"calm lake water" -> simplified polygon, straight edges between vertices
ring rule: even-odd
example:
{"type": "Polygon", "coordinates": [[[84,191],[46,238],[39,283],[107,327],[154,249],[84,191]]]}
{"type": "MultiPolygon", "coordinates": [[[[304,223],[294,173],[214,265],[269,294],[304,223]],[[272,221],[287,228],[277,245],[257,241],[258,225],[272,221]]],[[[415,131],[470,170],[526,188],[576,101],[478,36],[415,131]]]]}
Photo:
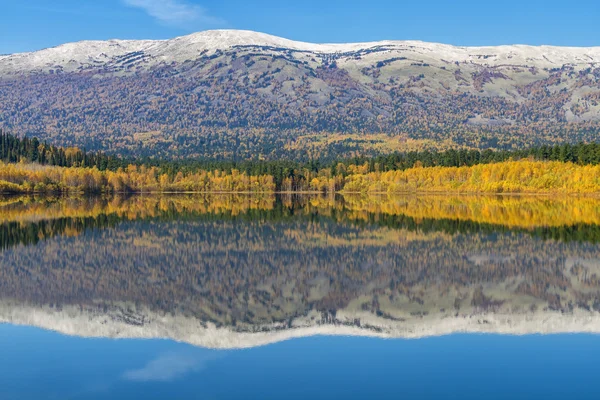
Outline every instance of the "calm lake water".
{"type": "Polygon", "coordinates": [[[420,197],[254,197],[219,195],[211,196],[149,196],[90,198],[0,197],[0,399],[162,399],[315,398],[598,399],[597,369],[600,351],[600,200],[584,198],[432,196],[420,197]]]}

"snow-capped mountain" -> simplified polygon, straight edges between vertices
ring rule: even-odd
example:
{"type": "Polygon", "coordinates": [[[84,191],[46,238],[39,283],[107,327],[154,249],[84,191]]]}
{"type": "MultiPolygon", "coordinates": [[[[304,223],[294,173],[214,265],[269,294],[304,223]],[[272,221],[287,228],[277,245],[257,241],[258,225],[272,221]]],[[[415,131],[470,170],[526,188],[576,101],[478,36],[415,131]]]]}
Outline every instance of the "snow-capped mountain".
{"type": "Polygon", "coordinates": [[[326,56],[339,58],[344,62],[360,65],[365,65],[384,60],[388,55],[413,57],[419,57],[425,60],[442,64],[468,62],[485,66],[501,66],[507,64],[545,68],[561,67],[565,65],[587,65],[600,62],[600,46],[589,48],[513,45],[490,47],[460,47],[442,44],[416,41],[388,41],[340,44],[314,44],[289,40],[266,34],[249,31],[223,30],[215,30],[197,33],[168,40],[130,40],[84,41],[66,44],[34,52],[0,56],[0,74],[4,75],[43,72],[59,69],[66,71],[76,71],[88,68],[98,68],[109,63],[118,63],[125,55],[144,61],[142,65],[146,68],[164,63],[181,63],[195,59],[202,55],[239,47],[265,47],[264,52],[291,52],[292,58],[302,60],[326,56]]]}
{"type": "Polygon", "coordinates": [[[313,143],[314,134],[379,134],[406,142],[412,140],[481,147],[506,147],[562,141],[593,140],[600,130],[600,47],[587,48],[515,45],[491,47],[463,47],[415,41],[388,41],[346,44],[310,44],[249,31],[220,30],[197,33],[168,40],[121,40],[77,42],[29,53],[0,56],[0,127],[68,144],[108,150],[173,154],[171,148],[177,144],[180,155],[211,156],[217,154],[224,155],[280,157],[285,149],[297,150],[299,141],[313,143]],[[248,139],[245,147],[239,146],[239,138],[248,139]],[[218,134],[219,140],[207,139],[209,134],[218,134]],[[250,132],[261,134],[249,141],[250,132]]]}

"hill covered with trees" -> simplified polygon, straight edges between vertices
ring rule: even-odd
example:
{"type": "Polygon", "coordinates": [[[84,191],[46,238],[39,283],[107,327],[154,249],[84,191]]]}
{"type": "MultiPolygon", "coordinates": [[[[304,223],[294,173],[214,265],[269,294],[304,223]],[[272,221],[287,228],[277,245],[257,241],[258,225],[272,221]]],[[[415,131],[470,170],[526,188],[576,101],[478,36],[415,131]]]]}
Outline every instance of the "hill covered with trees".
{"type": "Polygon", "coordinates": [[[594,48],[584,49],[520,46],[467,48],[420,42],[385,42],[326,46],[294,42],[253,32],[212,31],[166,41],[123,41],[74,43],[32,53],[0,56],[0,128],[64,145],[127,155],[237,159],[285,159],[305,160],[367,155],[371,156],[396,150],[442,150],[450,148],[513,149],[547,144],[595,141],[600,130],[600,51],[594,48]]]}

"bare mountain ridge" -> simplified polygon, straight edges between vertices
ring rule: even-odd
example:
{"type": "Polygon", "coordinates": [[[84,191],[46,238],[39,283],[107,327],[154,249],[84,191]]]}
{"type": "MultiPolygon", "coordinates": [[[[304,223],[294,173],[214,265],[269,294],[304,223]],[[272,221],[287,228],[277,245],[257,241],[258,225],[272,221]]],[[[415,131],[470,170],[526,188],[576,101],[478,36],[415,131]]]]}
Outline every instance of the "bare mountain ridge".
{"type": "Polygon", "coordinates": [[[272,158],[304,152],[346,153],[367,151],[373,139],[396,149],[413,140],[476,147],[510,147],[561,141],[595,140],[600,128],[600,47],[586,48],[518,45],[489,47],[462,47],[415,41],[389,41],[349,44],[314,44],[297,42],[256,32],[223,30],[202,32],[169,40],[132,40],[89,41],[67,44],[35,52],[0,56],[0,127],[69,144],[114,151],[149,151],[153,154],[245,157],[258,154],[272,158]],[[316,134],[343,135],[337,142],[314,138],[316,134]],[[381,134],[364,142],[360,135],[381,134]]]}

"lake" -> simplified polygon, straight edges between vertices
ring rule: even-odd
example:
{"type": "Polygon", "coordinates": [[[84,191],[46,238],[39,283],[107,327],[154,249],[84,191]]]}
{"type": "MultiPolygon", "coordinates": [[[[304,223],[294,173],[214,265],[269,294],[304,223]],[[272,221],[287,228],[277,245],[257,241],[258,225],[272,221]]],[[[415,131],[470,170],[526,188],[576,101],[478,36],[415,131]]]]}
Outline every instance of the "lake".
{"type": "Polygon", "coordinates": [[[205,195],[70,197],[0,197],[0,399],[154,399],[407,398],[506,399],[599,398],[595,368],[600,352],[600,199],[581,197],[467,196],[252,196],[217,194],[205,195]]]}

